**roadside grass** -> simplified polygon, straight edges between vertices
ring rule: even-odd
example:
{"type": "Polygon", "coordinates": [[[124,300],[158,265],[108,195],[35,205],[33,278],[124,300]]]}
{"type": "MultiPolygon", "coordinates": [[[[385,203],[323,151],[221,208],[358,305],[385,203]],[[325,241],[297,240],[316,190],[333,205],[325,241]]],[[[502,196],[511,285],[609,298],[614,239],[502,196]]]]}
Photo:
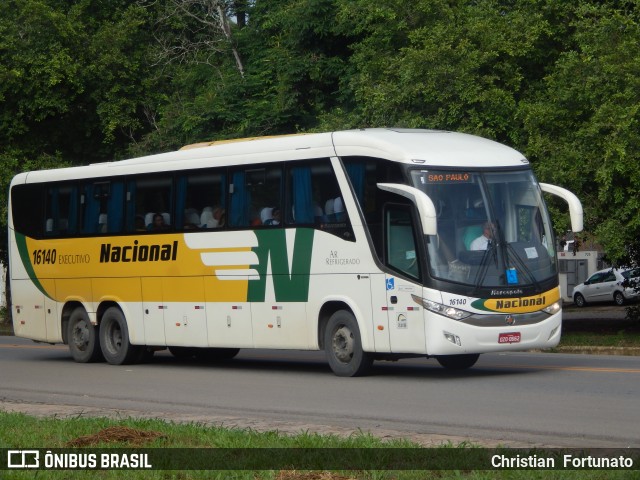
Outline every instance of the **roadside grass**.
{"type": "Polygon", "coordinates": [[[623,330],[604,332],[566,332],[562,334],[560,345],[562,347],[568,346],[575,347],[613,347],[640,348],[640,333],[623,329],[623,330]]]}
{"type": "MultiPolygon", "coordinates": [[[[282,435],[276,431],[260,433],[252,430],[228,429],[197,424],[176,424],[157,419],[131,419],[115,420],[103,418],[40,418],[17,413],[0,412],[0,448],[23,449],[34,448],[51,450],[74,447],[74,452],[114,452],[116,448],[129,453],[155,450],[160,455],[169,455],[173,449],[179,449],[185,456],[187,466],[190,456],[201,455],[202,449],[250,449],[260,453],[262,449],[285,449],[282,454],[300,455],[301,449],[339,449],[326,451],[340,454],[342,458],[366,454],[366,449],[373,449],[378,455],[393,454],[393,449],[414,450],[423,448],[406,440],[385,441],[364,432],[346,438],[307,433],[291,436],[282,435]],[[84,450],[77,445],[87,446],[90,450],[84,450]]],[[[435,450],[445,458],[446,470],[309,470],[295,469],[295,465],[285,469],[255,470],[127,470],[127,479],[181,479],[314,480],[339,480],[362,479],[368,480],[459,479],[479,480],[500,479],[510,480],[531,479],[616,479],[631,478],[637,471],[574,470],[489,470],[490,464],[480,464],[478,469],[458,470],[456,464],[462,464],[465,457],[481,451],[478,445],[464,443],[459,445],[445,444],[435,450]]],[[[89,478],[110,479],[123,478],[123,470],[65,470],[27,471],[4,470],[0,474],[3,479],[24,479],[45,478],[50,479],[89,478]]],[[[540,457],[550,456],[554,453],[537,450],[530,452],[540,457]]],[[[323,454],[312,450],[309,454],[323,454]]]]}

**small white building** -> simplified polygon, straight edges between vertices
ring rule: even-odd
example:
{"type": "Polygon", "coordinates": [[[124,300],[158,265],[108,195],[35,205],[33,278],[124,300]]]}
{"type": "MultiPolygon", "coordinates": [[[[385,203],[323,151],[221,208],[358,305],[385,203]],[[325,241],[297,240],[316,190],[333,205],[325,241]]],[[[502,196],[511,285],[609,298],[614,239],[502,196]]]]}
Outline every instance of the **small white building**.
{"type": "Polygon", "coordinates": [[[591,275],[597,271],[605,267],[603,260],[603,253],[598,251],[579,251],[575,253],[571,251],[558,251],[559,269],[559,274],[561,294],[563,300],[569,302],[573,301],[572,295],[574,287],[583,282],[591,275]]]}

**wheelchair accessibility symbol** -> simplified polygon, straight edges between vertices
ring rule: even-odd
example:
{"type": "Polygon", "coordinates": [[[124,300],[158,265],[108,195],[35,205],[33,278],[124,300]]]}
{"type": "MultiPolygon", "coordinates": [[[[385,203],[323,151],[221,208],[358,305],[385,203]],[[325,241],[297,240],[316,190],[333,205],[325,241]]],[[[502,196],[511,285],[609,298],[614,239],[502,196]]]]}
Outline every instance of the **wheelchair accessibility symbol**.
{"type": "Polygon", "coordinates": [[[389,290],[394,290],[395,286],[395,279],[393,278],[388,278],[386,281],[386,289],[389,290]]]}

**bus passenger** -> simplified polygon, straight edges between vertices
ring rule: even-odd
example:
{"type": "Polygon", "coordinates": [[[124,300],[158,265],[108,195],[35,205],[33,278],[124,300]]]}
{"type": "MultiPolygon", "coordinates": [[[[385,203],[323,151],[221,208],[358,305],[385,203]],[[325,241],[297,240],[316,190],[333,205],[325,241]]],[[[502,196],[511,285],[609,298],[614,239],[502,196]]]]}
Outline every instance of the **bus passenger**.
{"type": "Polygon", "coordinates": [[[151,230],[156,231],[164,231],[169,229],[169,227],[165,222],[163,215],[159,213],[155,213],[153,216],[153,221],[151,225],[151,230]]]}
{"type": "Polygon", "coordinates": [[[264,225],[279,225],[281,220],[281,213],[279,208],[278,207],[274,207],[271,211],[271,217],[266,219],[265,218],[264,225]]]}

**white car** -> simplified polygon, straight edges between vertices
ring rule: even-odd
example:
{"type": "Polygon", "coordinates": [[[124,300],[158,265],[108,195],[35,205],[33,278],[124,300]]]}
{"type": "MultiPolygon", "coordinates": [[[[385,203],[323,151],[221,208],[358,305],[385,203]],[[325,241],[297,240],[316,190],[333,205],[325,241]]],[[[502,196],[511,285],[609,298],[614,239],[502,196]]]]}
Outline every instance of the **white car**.
{"type": "Polygon", "coordinates": [[[576,286],[573,291],[573,295],[574,303],[580,307],[584,307],[587,303],[612,301],[621,306],[625,304],[628,300],[637,299],[639,294],[635,289],[622,286],[625,280],[637,279],[640,274],[640,268],[621,270],[623,269],[608,268],[594,273],[584,282],[576,286]]]}

